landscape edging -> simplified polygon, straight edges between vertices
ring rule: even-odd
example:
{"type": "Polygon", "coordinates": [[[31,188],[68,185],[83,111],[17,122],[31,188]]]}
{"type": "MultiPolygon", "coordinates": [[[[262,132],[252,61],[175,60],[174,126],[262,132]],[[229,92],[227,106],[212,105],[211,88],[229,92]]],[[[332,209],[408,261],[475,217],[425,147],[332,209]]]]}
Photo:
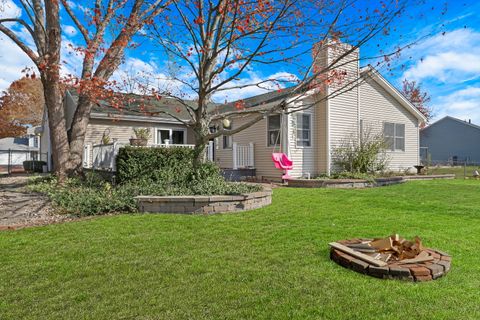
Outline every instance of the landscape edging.
{"type": "Polygon", "coordinates": [[[174,196],[139,196],[135,197],[140,212],[161,213],[194,214],[209,214],[235,212],[246,211],[260,208],[271,204],[272,200],[271,198],[272,192],[271,188],[264,186],[262,191],[238,195],[222,195],[204,196],[200,195],[174,196]]]}

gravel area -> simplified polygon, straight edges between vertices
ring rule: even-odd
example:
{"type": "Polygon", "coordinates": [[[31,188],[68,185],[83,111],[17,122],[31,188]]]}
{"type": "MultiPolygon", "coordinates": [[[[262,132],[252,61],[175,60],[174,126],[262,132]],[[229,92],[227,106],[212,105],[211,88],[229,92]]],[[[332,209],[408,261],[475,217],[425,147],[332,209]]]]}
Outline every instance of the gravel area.
{"type": "Polygon", "coordinates": [[[28,226],[36,226],[60,222],[73,219],[66,216],[58,215],[54,214],[47,198],[41,194],[29,192],[26,188],[29,176],[0,176],[0,230],[21,228],[28,226]]]}

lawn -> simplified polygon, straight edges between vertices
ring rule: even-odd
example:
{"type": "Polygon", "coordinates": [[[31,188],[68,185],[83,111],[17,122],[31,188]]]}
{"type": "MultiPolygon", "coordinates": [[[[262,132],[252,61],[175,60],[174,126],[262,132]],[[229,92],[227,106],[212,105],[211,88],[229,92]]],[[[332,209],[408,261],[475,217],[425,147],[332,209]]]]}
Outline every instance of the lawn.
{"type": "Polygon", "coordinates": [[[275,189],[273,205],[247,213],[210,216],[155,215],[123,215],[0,233],[0,319],[403,319],[480,319],[480,181],[446,180],[409,182],[403,185],[363,190],[275,189]],[[327,243],[342,238],[386,236],[396,231],[406,237],[421,236],[426,245],[449,252],[453,257],[452,269],[446,277],[426,283],[415,283],[376,279],[346,270],[329,260],[327,243]]]}
{"type": "Polygon", "coordinates": [[[437,167],[433,166],[429,168],[428,169],[428,174],[455,174],[456,178],[459,179],[463,179],[466,177],[472,178],[473,176],[473,172],[477,169],[480,173],[480,167],[478,166],[465,166],[467,167],[461,166],[447,166],[437,167]]]}

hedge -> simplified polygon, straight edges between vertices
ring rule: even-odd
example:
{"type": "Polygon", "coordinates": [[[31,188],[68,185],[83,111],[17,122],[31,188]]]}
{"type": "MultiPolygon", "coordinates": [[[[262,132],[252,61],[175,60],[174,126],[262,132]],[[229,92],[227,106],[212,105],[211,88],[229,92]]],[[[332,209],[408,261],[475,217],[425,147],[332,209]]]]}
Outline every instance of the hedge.
{"type": "Polygon", "coordinates": [[[26,160],[28,161],[23,161],[23,167],[25,171],[30,172],[35,172],[42,173],[43,171],[43,166],[48,164],[44,161],[34,160],[26,160]]]}
{"type": "Polygon", "coordinates": [[[162,181],[174,179],[178,182],[186,181],[191,178],[191,174],[193,170],[193,164],[194,154],[193,149],[181,147],[159,148],[142,148],[126,146],[120,149],[116,160],[117,168],[117,178],[119,183],[123,183],[136,180],[143,180],[162,181]]]}

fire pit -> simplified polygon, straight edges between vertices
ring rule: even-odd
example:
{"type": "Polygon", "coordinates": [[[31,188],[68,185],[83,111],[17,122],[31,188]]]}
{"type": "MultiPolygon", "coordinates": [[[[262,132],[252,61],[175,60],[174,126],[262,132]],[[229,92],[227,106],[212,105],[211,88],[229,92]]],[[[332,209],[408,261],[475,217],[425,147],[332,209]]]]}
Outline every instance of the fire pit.
{"type": "Polygon", "coordinates": [[[450,270],[451,262],[451,257],[447,253],[437,250],[423,247],[421,240],[417,236],[413,241],[409,241],[395,234],[386,238],[364,239],[366,238],[342,240],[328,244],[331,246],[330,257],[331,259],[342,266],[364,274],[379,278],[390,279],[397,279],[413,281],[427,281],[436,279],[444,275],[450,270]]]}

